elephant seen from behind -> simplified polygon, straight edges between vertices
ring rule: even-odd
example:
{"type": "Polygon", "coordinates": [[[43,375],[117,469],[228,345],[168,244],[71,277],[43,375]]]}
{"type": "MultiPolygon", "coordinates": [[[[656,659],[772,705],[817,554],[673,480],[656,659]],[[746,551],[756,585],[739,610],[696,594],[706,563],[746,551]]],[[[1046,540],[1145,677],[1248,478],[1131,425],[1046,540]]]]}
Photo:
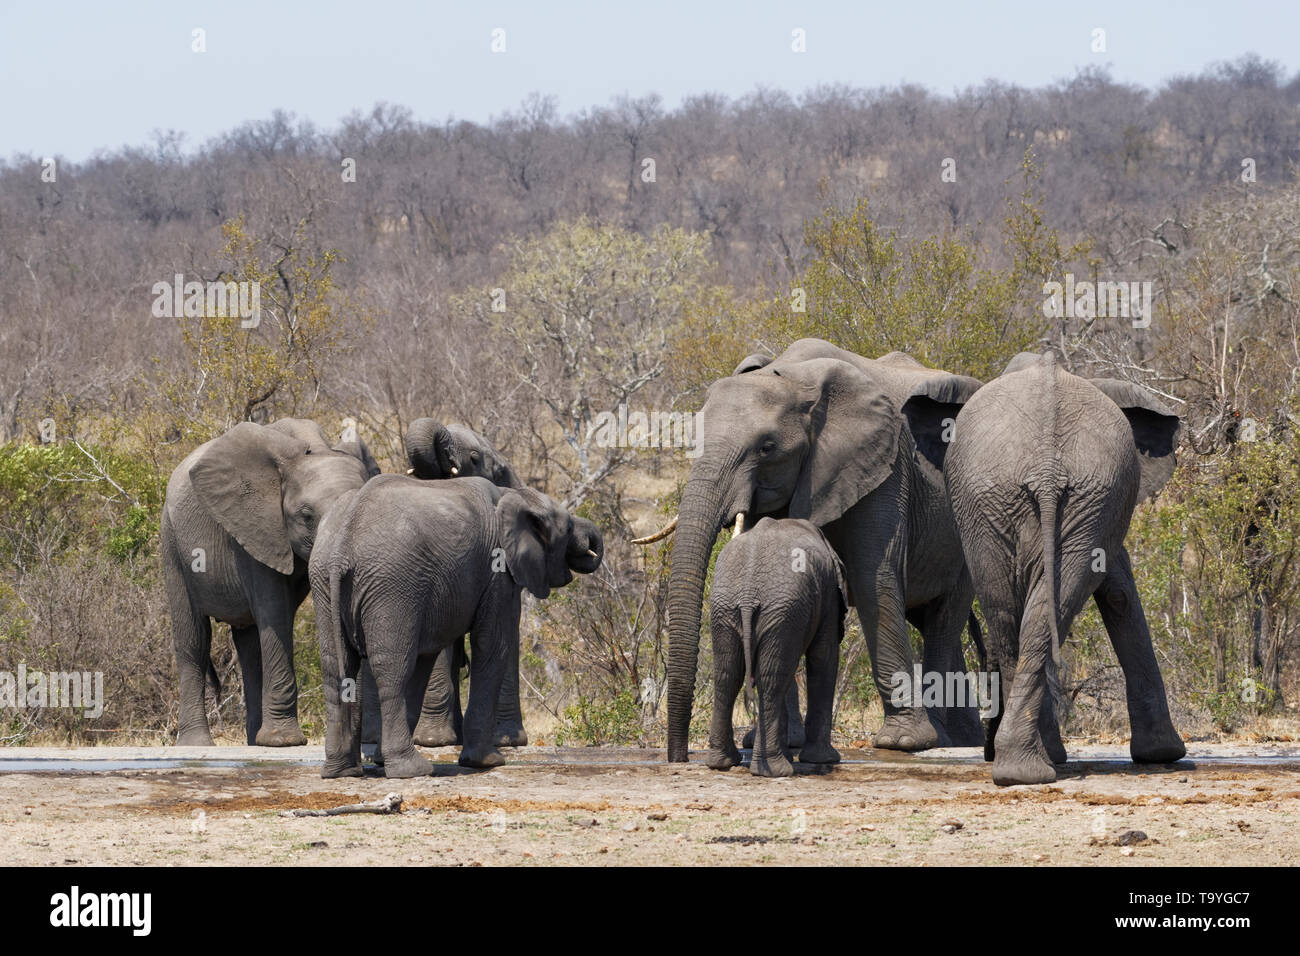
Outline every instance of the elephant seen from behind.
{"type": "Polygon", "coordinates": [[[1174,727],[1124,540],[1136,504],[1155,494],[1173,474],[1180,421],[1165,405],[1136,384],[1110,379],[1087,379],[1068,373],[1050,352],[1041,356],[1023,353],[969,401],[956,419],[955,436],[945,462],[945,477],[966,558],[987,624],[990,665],[999,678],[1001,698],[997,715],[990,723],[986,752],[997,784],[1045,783],[1056,779],[1055,765],[1065,761],[1049,680],[1072,622],[1090,597],[1095,601],[1125,677],[1133,760],[1141,762],[1170,762],[1185,756],[1184,744],[1174,727]]]}
{"type": "Polygon", "coordinates": [[[494,738],[497,703],[511,658],[517,661],[522,588],[541,599],[573,580],[573,573],[592,573],[599,566],[603,549],[599,532],[585,519],[574,517],[547,496],[528,488],[503,489],[480,477],[425,482],[407,476],[382,476],[346,497],[325,521],[312,559],[310,573],[317,618],[327,719],[324,777],[361,776],[360,713],[356,683],[362,657],[367,658],[376,683],[381,714],[384,770],[389,778],[428,775],[432,763],[416,751],[411,732],[438,652],[470,633],[470,697],[464,720],[464,744],[459,760],[463,766],[490,767],[504,762],[494,738]]]}
{"type": "Polygon", "coordinates": [[[831,717],[847,599],[840,561],[818,528],[807,520],[762,518],[756,525],[731,539],[717,558],[710,600],[710,628],[713,640],[714,700],[707,765],[723,771],[741,762],[734,740],[731,715],[742,681],[758,709],[750,771],[759,776],[789,776],[794,773],[787,747],[787,697],[801,656],[806,659],[807,687],[806,741],[799,752],[800,763],[833,764],[841,758],[831,743],[831,717]]]}

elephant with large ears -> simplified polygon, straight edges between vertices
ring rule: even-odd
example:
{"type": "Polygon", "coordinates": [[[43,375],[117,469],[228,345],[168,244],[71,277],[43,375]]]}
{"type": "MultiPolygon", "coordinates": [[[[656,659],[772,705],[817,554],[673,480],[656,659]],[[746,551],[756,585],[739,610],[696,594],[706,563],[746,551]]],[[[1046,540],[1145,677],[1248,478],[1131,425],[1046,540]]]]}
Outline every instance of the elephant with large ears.
{"type": "Polygon", "coordinates": [[[1136,384],[1112,379],[1087,379],[1068,373],[1050,353],[1017,355],[1001,376],[983,387],[959,414],[944,473],[969,566],[987,623],[990,664],[999,678],[1000,706],[990,726],[986,751],[997,785],[1043,783],[1057,779],[1054,765],[1066,762],[1048,679],[1073,620],[1090,597],[1095,601],[1125,677],[1133,760],[1141,762],[1170,762],[1185,756],[1185,746],[1174,727],[1124,540],[1136,504],[1158,492],[1174,471],[1179,419],[1162,403],[1136,384]]]}
{"type": "Polygon", "coordinates": [[[307,567],[320,522],[340,496],[363,485],[380,470],[362,442],[331,445],[316,422],[286,418],[267,427],[246,421],[194,450],[170,475],[160,527],[161,558],[170,608],[180,691],[179,745],[212,745],[205,705],[207,677],[215,677],[210,655],[212,619],[229,623],[242,671],[248,744],[284,746],[306,744],[297,716],[297,689],[292,652],[294,614],[308,592],[307,567]]]}
{"type": "Polygon", "coordinates": [[[586,545],[600,534],[584,519],[576,518],[547,496],[528,488],[505,490],[479,477],[427,482],[404,476],[381,476],[343,499],[326,520],[311,561],[310,576],[317,617],[327,718],[325,777],[361,776],[361,716],[356,694],[361,658],[367,657],[377,685],[382,723],[383,764],[389,778],[430,774],[432,763],[416,751],[410,728],[419,711],[437,654],[468,631],[471,640],[470,697],[464,720],[464,744],[459,760],[463,766],[492,767],[505,761],[494,742],[496,707],[510,659],[518,656],[522,588],[541,600],[573,580],[573,572],[591,573],[600,565],[600,552],[586,545]]]}
{"type": "Polygon", "coordinates": [[[714,694],[708,766],[724,770],[741,763],[732,729],[732,710],[743,679],[747,697],[753,696],[758,711],[750,773],[762,776],[791,776],[794,772],[788,749],[787,699],[801,657],[806,661],[808,696],[806,741],[800,748],[800,763],[836,764],[841,757],[831,744],[831,721],[846,602],[841,563],[821,532],[809,521],[763,517],[755,526],[732,538],[717,558],[710,597],[710,623],[713,642],[714,694]]]}
{"type": "Polygon", "coordinates": [[[709,388],[703,410],[703,449],[693,463],[678,512],[669,586],[668,759],[685,762],[697,664],[705,576],[714,542],[722,527],[767,515],[808,519],[821,528],[841,559],[862,626],[885,711],[885,723],[873,740],[876,747],[915,751],[942,744],[978,745],[984,737],[976,707],[898,707],[890,702],[891,674],[913,672],[908,626],[911,621],[924,636],[926,670],[965,672],[960,638],[974,596],[941,476],[946,432],[965,401],[980,387],[979,380],[929,369],[900,352],[870,360],[815,338],[795,342],[774,360],[754,355],[709,388]]]}

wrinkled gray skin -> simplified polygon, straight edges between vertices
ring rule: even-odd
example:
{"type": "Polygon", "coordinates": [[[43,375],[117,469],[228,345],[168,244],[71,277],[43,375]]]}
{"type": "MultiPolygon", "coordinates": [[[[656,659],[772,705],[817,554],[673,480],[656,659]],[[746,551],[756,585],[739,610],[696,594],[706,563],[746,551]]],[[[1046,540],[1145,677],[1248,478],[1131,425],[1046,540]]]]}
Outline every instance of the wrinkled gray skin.
{"type": "Polygon", "coordinates": [[[765,517],[726,544],[716,561],[710,600],[715,692],[707,766],[724,771],[741,762],[734,740],[732,712],[742,681],[758,707],[750,773],[769,777],[794,775],[788,741],[786,703],[801,656],[806,659],[808,704],[805,743],[799,752],[800,763],[835,764],[841,757],[831,744],[831,717],[846,603],[840,561],[820,531],[809,521],[765,517]]]}
{"type": "MultiPolygon", "coordinates": [[[[457,477],[482,477],[503,488],[524,487],[509,464],[483,436],[466,426],[445,424],[426,417],[414,420],[407,430],[406,445],[412,475],[423,480],[439,480],[457,477]]],[[[415,743],[424,746],[460,745],[463,741],[463,717],[460,696],[460,676],[466,664],[465,640],[453,642],[437,657],[414,733],[415,743]]],[[[522,721],[517,659],[507,671],[497,711],[496,746],[525,746],[528,740],[522,721]]],[[[375,694],[369,693],[363,697],[366,707],[363,717],[363,740],[370,743],[378,739],[378,709],[375,694]]],[[[363,661],[363,680],[367,689],[374,687],[368,666],[363,661]]],[[[600,553],[599,543],[594,541],[587,545],[600,553]]]]}
{"type": "Polygon", "coordinates": [[[886,717],[873,742],[876,747],[914,751],[945,744],[977,746],[984,737],[976,706],[953,708],[896,707],[890,702],[891,674],[912,672],[912,653],[906,624],[913,623],[925,638],[925,670],[965,672],[960,637],[974,597],[942,479],[944,420],[951,420],[980,385],[977,380],[926,368],[900,352],[872,361],[815,338],[797,341],[774,360],[753,356],[709,388],[703,410],[704,447],[692,466],[678,513],[669,587],[668,759],[685,761],[696,670],[705,574],[716,535],[742,511],[750,522],[762,515],[805,518],[820,527],[844,564],[849,593],[856,603],[886,717]]]}
{"type": "Polygon", "coordinates": [[[433,764],[416,751],[411,734],[437,654],[468,631],[471,643],[471,693],[464,720],[465,743],[458,762],[467,767],[493,767],[505,762],[494,743],[496,706],[510,661],[517,663],[521,588],[541,599],[573,580],[573,572],[590,573],[599,566],[601,556],[587,553],[586,542],[600,535],[551,499],[531,489],[502,489],[477,476],[432,482],[401,476],[382,476],[342,499],[321,528],[309,572],[317,616],[327,720],[324,777],[361,776],[361,715],[355,692],[362,654],[367,657],[377,685],[382,725],[383,764],[388,778],[429,775],[433,764]]]}
{"type": "Polygon", "coordinates": [[[211,618],[230,624],[242,672],[248,743],[269,747],[306,744],[297,716],[297,691],[292,654],[292,630],[295,613],[308,592],[307,567],[319,523],[341,495],[362,485],[379,470],[368,450],[358,441],[331,446],[316,422],[288,418],[268,426],[245,422],[194,450],[174,471],[168,483],[160,530],[161,558],[170,608],[180,691],[179,745],[209,745],[213,743],[206,720],[206,676],[216,677],[210,659],[211,618]],[[202,549],[205,570],[197,571],[195,549],[202,549]]]}
{"type": "Polygon", "coordinates": [[[1141,762],[1169,762],[1185,756],[1185,747],[1170,719],[1165,693],[1124,542],[1135,505],[1158,492],[1173,472],[1180,419],[1147,392],[1126,381],[1078,378],[1062,369],[1051,355],[1020,354],[1000,377],[984,386],[962,409],[944,468],[968,563],[988,628],[990,667],[1000,675],[1001,703],[985,748],[997,785],[1043,783],[1057,779],[1054,765],[1066,761],[1049,687],[1049,668],[1055,669],[1061,642],[1090,596],[1096,602],[1125,677],[1133,760],[1141,762]]]}

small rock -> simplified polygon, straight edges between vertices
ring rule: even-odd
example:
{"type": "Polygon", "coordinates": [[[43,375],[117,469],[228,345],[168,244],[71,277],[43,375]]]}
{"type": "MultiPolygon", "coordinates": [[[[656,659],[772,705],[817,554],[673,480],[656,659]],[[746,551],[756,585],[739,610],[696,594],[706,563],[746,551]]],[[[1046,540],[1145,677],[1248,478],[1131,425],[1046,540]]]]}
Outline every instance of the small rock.
{"type": "Polygon", "coordinates": [[[1185,776],[1184,777],[1180,777],[1177,782],[1182,783],[1187,783],[1189,780],[1189,778],[1185,776]]]}
{"type": "Polygon", "coordinates": [[[1135,855],[1135,850],[1130,846],[1123,846],[1120,851],[1122,855],[1126,856],[1131,856],[1135,855]]]}
{"type": "Polygon", "coordinates": [[[860,829],[865,831],[872,832],[876,829],[874,825],[870,824],[867,824],[860,827],[860,829]]]}
{"type": "Polygon", "coordinates": [[[1035,854],[1032,858],[1032,862],[1044,862],[1049,858],[1043,854],[1035,854]]]}
{"type": "Polygon", "coordinates": [[[657,812],[653,813],[647,814],[647,819],[653,821],[664,821],[668,819],[668,814],[665,812],[657,812]]]}
{"type": "Polygon", "coordinates": [[[946,830],[950,827],[952,828],[951,832],[962,829],[964,825],[963,822],[955,818],[950,818],[942,822],[941,826],[946,830]]]}
{"type": "Polygon", "coordinates": [[[1148,836],[1143,831],[1133,830],[1129,830],[1119,835],[1114,841],[1116,846],[1126,847],[1137,845],[1147,842],[1148,836]]]}
{"type": "Polygon", "coordinates": [[[627,832],[632,832],[639,829],[638,825],[633,821],[628,821],[620,827],[621,830],[627,832]]]}

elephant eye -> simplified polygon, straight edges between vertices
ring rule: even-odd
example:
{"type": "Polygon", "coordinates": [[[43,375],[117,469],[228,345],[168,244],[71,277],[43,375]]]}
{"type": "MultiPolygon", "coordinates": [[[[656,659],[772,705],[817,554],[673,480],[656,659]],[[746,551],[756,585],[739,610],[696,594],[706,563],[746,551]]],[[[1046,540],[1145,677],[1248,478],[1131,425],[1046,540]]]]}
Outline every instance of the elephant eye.
{"type": "Polygon", "coordinates": [[[761,455],[768,455],[776,449],[776,442],[773,440],[768,440],[761,445],[759,450],[761,455]]]}

